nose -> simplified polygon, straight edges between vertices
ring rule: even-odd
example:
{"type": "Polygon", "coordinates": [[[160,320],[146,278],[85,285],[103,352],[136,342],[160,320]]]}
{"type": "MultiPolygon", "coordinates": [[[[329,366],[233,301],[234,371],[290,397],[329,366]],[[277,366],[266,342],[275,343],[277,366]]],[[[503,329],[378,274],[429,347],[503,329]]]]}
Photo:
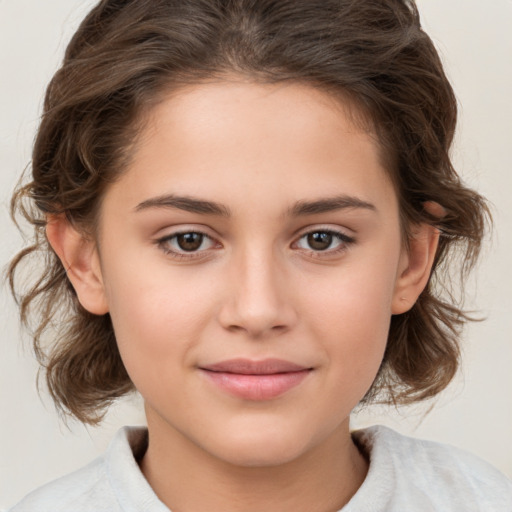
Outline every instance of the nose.
{"type": "Polygon", "coordinates": [[[230,283],[226,283],[226,295],[219,314],[219,321],[224,328],[232,332],[243,332],[252,338],[261,338],[271,334],[288,331],[297,322],[297,315],[292,303],[290,285],[286,270],[269,254],[260,254],[244,255],[232,266],[233,270],[230,274],[230,283]]]}

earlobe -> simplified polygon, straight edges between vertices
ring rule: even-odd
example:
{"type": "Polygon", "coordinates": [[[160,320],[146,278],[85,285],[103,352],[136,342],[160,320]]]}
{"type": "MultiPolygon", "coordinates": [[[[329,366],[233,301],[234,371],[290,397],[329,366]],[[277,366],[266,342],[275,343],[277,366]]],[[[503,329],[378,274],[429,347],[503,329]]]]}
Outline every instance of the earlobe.
{"type": "Polygon", "coordinates": [[[395,286],[391,313],[394,315],[401,314],[411,309],[421,293],[427,285],[431,272],[438,245],[440,232],[437,228],[429,224],[424,223],[418,225],[409,241],[409,247],[405,249],[402,257],[395,286]]]}
{"type": "Polygon", "coordinates": [[[47,239],[66,270],[68,278],[72,284],[83,307],[92,314],[103,315],[109,311],[104,288],[98,252],[94,241],[87,238],[74,227],[64,215],[56,215],[48,218],[46,228],[47,239]]]}

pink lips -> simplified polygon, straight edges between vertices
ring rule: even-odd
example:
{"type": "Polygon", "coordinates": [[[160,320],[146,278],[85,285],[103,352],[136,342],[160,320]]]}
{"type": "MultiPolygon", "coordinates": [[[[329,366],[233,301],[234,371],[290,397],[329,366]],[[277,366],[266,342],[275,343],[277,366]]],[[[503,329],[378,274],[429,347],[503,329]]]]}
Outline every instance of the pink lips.
{"type": "Polygon", "coordinates": [[[263,401],[278,397],[299,384],[309,375],[311,368],[304,367],[287,361],[276,359],[268,359],[260,361],[255,361],[244,359],[233,359],[205,366],[200,368],[207,378],[223,390],[233,395],[246,400],[263,401]]]}

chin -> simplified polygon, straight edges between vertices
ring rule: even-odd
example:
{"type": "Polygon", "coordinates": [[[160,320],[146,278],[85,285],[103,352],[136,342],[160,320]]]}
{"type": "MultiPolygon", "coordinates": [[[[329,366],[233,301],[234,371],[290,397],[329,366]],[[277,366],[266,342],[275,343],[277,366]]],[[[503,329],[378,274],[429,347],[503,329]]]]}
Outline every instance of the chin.
{"type": "Polygon", "coordinates": [[[237,444],[223,451],[220,457],[225,462],[234,466],[250,468],[279,466],[290,463],[299,458],[303,454],[301,450],[298,450],[296,445],[292,447],[284,446],[274,443],[264,445],[258,444],[241,446],[237,444]]]}
{"type": "Polygon", "coordinates": [[[232,465],[242,467],[264,467],[277,466],[289,463],[299,458],[307,451],[309,443],[304,440],[302,436],[293,433],[288,430],[278,430],[274,428],[264,429],[263,428],[233,432],[225,432],[217,446],[211,447],[208,451],[218,458],[232,465]]]}

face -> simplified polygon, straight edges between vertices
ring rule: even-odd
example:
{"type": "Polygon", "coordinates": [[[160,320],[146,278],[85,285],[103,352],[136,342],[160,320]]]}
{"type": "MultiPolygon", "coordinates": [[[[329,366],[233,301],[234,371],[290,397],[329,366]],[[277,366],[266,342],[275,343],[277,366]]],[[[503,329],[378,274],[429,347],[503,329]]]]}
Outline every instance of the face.
{"type": "Polygon", "coordinates": [[[384,353],[390,320],[408,256],[403,253],[396,195],[371,134],[355,126],[342,103],[311,87],[300,85],[260,85],[236,81],[192,86],[170,96],[153,110],[135,148],[132,162],[118,181],[109,188],[102,203],[99,236],[100,277],[105,300],[112,319],[121,354],[128,373],[145,400],[149,427],[179,438],[214,457],[242,465],[277,464],[299,457],[341,431],[348,433],[348,416],[373,383],[384,353]]]}

